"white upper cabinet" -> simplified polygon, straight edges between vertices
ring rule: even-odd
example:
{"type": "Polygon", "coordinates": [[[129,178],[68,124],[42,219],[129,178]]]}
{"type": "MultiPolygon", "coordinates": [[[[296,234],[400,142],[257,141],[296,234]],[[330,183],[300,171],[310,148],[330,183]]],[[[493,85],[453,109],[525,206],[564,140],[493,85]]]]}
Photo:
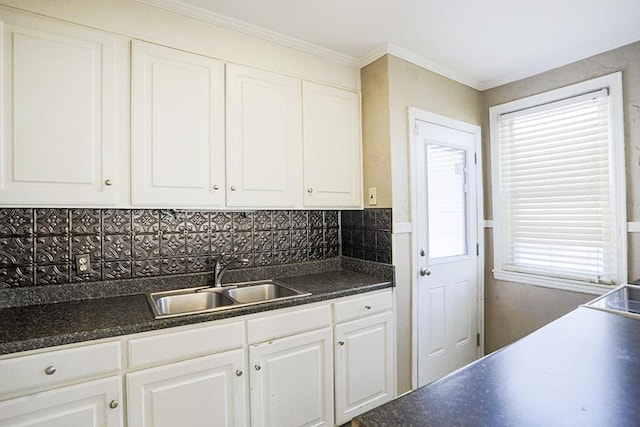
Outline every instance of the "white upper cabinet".
{"type": "Polygon", "coordinates": [[[309,207],[325,207],[329,208],[350,207],[362,207],[362,173],[360,97],[358,93],[309,82],[303,82],[304,183],[304,206],[309,207]]]}
{"type": "Polygon", "coordinates": [[[2,114],[2,133],[0,137],[0,203],[6,205],[28,204],[33,205],[111,205],[115,203],[117,188],[127,184],[114,176],[115,90],[115,36],[66,23],[3,11],[1,52],[2,64],[1,82],[2,114]]]}
{"type": "Polygon", "coordinates": [[[144,42],[134,41],[132,47],[132,199],[134,205],[196,207],[222,207],[224,203],[224,63],[214,59],[144,42]]]}
{"type": "Polygon", "coordinates": [[[233,64],[227,64],[227,114],[226,165],[227,205],[231,207],[260,207],[289,208],[302,206],[302,133],[301,80],[273,73],[233,64]]]}

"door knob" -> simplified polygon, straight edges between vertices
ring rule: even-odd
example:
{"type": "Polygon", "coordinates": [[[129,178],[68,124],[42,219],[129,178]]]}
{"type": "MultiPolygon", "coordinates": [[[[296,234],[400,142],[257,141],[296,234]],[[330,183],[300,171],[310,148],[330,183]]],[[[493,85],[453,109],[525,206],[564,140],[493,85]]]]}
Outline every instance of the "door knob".
{"type": "Polygon", "coordinates": [[[420,268],[419,272],[421,276],[429,276],[431,275],[431,271],[429,269],[422,267],[424,268],[420,268]]]}

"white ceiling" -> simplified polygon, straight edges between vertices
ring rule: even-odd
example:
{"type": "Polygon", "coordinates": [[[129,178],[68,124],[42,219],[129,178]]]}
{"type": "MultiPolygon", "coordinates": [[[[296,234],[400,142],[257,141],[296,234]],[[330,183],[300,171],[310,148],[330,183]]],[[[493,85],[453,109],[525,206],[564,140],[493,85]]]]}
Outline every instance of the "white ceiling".
{"type": "Polygon", "coordinates": [[[222,25],[227,25],[291,45],[301,42],[300,47],[330,54],[337,53],[345,60],[363,65],[385,53],[391,53],[481,90],[522,78],[636,41],[640,40],[640,0],[347,0],[141,0],[191,14],[202,14],[222,25]]]}

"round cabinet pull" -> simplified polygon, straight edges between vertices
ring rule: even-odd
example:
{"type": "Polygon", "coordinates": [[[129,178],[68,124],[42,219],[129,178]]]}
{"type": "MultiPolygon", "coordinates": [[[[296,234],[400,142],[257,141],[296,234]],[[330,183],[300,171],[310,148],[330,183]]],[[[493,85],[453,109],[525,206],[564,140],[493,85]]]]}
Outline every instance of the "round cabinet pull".
{"type": "Polygon", "coordinates": [[[431,271],[429,269],[422,267],[419,272],[420,274],[420,276],[429,276],[431,275],[431,271]]]}
{"type": "Polygon", "coordinates": [[[365,305],[365,309],[369,310],[373,307],[371,305],[365,305]]]}
{"type": "Polygon", "coordinates": [[[236,370],[236,372],[235,372],[238,377],[242,376],[243,375],[243,371],[241,370],[236,370]]]}
{"type": "Polygon", "coordinates": [[[219,186],[217,185],[213,185],[213,189],[216,190],[220,189],[219,188],[219,186]]]}
{"type": "Polygon", "coordinates": [[[112,400],[109,405],[109,406],[111,409],[115,409],[117,408],[119,404],[116,400],[112,400]]]}
{"type": "Polygon", "coordinates": [[[230,187],[231,191],[236,191],[236,187],[234,186],[232,186],[230,187]]]}
{"type": "Polygon", "coordinates": [[[338,341],[338,343],[340,346],[344,346],[345,344],[345,342],[343,341],[338,341]]]}
{"type": "Polygon", "coordinates": [[[45,371],[44,371],[46,375],[52,375],[56,372],[56,368],[53,366],[47,366],[49,367],[45,368],[45,371]]]}
{"type": "Polygon", "coordinates": [[[425,249],[421,248],[419,252],[420,256],[423,257],[426,255],[425,249]]]}
{"type": "Polygon", "coordinates": [[[261,366],[257,364],[254,366],[256,368],[254,369],[258,371],[261,370],[261,366]]]}
{"type": "Polygon", "coordinates": [[[313,193],[313,188],[308,188],[307,192],[308,190],[308,193],[313,193]]]}
{"type": "Polygon", "coordinates": [[[112,180],[110,179],[106,179],[104,183],[105,183],[106,186],[111,186],[112,184],[112,180]]]}

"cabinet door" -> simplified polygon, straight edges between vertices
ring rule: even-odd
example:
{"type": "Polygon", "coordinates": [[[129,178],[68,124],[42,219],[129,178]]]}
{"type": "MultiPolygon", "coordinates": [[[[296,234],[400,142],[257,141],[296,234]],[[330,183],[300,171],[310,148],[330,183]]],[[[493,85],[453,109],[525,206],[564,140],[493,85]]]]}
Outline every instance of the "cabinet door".
{"type": "Polygon", "coordinates": [[[247,409],[245,394],[246,390],[246,376],[243,372],[244,368],[244,350],[236,350],[127,374],[126,379],[127,385],[128,425],[139,427],[163,427],[242,426],[246,425],[247,409]]]}
{"type": "Polygon", "coordinates": [[[305,207],[362,207],[362,174],[360,98],[358,93],[308,82],[303,83],[303,117],[304,165],[305,207]]]}
{"type": "Polygon", "coordinates": [[[132,154],[133,204],[140,205],[194,207],[217,207],[224,205],[224,65],[221,61],[165,47],[142,42],[134,41],[132,47],[132,154]]]}
{"type": "Polygon", "coordinates": [[[2,60],[1,87],[3,131],[0,140],[0,204],[57,205],[61,204],[108,205],[115,203],[115,189],[125,183],[114,177],[114,117],[115,87],[114,58],[115,36],[64,23],[10,13],[2,17],[2,42],[0,56],[2,60]]]}
{"type": "Polygon", "coordinates": [[[70,386],[0,402],[0,426],[59,427],[79,426],[88,427],[116,427],[122,425],[121,384],[119,378],[110,378],[102,380],[70,386]]]}
{"type": "Polygon", "coordinates": [[[316,331],[280,339],[250,347],[251,397],[251,423],[253,427],[265,426],[276,427],[310,426],[333,425],[333,396],[331,334],[330,327],[316,331]]]}
{"type": "Polygon", "coordinates": [[[340,425],[347,422],[356,416],[393,399],[393,363],[392,316],[391,311],[381,314],[342,324],[335,326],[335,338],[336,424],[340,425]]]}
{"type": "Polygon", "coordinates": [[[299,207],[302,203],[302,183],[301,82],[297,79],[233,64],[227,64],[227,138],[226,142],[227,158],[227,205],[235,207],[299,207]]]}

